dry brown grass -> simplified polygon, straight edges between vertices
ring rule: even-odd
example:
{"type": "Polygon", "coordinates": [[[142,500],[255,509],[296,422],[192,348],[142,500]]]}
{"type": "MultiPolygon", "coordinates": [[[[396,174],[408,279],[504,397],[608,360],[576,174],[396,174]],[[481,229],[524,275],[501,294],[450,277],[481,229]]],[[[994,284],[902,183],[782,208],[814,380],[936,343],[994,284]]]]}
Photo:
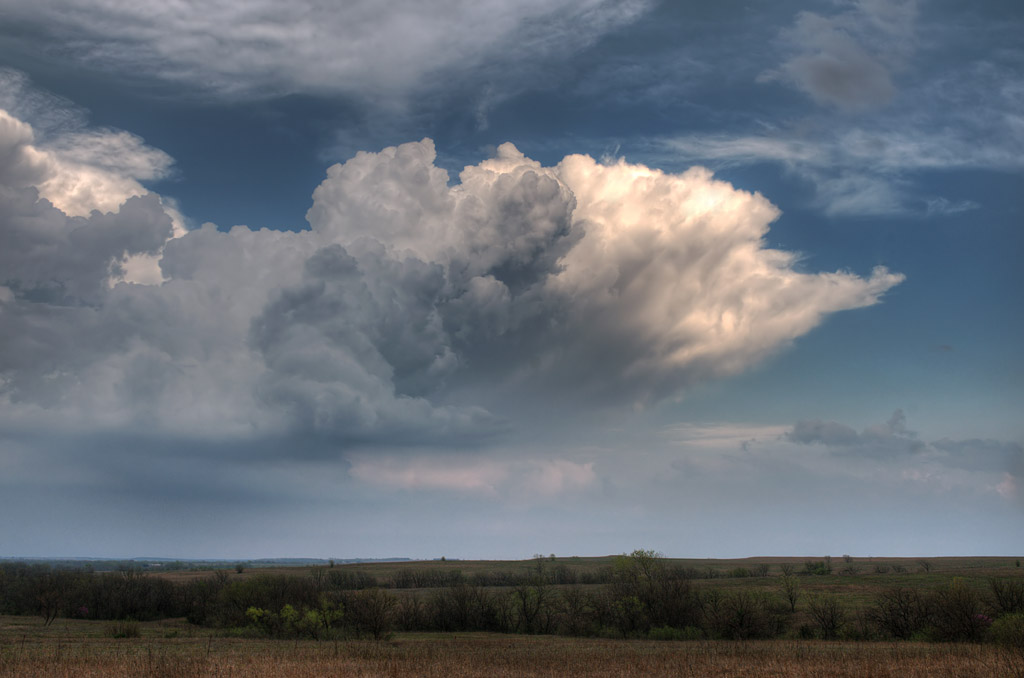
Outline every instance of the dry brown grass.
{"type": "Polygon", "coordinates": [[[1007,678],[1024,674],[992,646],[903,643],[840,643],[780,641],[740,642],[661,642],[469,634],[447,635],[407,635],[385,643],[357,642],[324,643],[202,638],[159,638],[145,633],[141,639],[114,640],[82,634],[13,635],[9,631],[0,635],[0,678],[161,678],[234,677],[273,678],[380,677],[495,678],[588,676],[602,678],[680,676],[765,678],[783,676],[801,678],[930,678],[940,676],[963,678],[1007,678]]]}

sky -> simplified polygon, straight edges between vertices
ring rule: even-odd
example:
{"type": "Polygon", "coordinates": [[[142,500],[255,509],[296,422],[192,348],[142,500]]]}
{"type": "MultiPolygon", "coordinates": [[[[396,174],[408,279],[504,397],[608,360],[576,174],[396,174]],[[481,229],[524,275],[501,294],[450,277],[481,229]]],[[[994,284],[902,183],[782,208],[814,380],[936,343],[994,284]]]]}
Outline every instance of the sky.
{"type": "Polygon", "coordinates": [[[1016,1],[844,0],[763,3],[636,0],[356,0],[352,2],[0,0],[0,557],[294,557],[527,558],[536,553],[585,556],[653,549],[672,557],[1021,555],[1024,550],[1024,266],[1024,8],[1016,1]]]}

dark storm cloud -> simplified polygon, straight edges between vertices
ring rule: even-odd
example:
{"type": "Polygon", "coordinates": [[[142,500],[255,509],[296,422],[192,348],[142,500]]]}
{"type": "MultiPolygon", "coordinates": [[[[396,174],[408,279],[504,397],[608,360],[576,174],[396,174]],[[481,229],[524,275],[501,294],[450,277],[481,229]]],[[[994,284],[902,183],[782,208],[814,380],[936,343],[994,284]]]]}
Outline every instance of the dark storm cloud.
{"type": "Polygon", "coordinates": [[[6,283],[26,298],[45,299],[53,303],[97,303],[106,293],[110,277],[122,275],[122,261],[127,254],[155,254],[172,234],[172,222],[155,196],[130,197],[115,214],[94,212],[89,218],[70,217],[38,197],[36,189],[5,188],[3,219],[0,223],[0,233],[5,245],[0,254],[0,267],[5,277],[0,283],[6,283]]]}
{"type": "Polygon", "coordinates": [[[446,282],[441,267],[410,258],[400,261],[388,258],[379,242],[367,243],[360,259],[353,258],[340,244],[323,247],[306,260],[302,284],[278,293],[251,326],[250,342],[264,360],[267,369],[257,385],[257,394],[270,408],[285,411],[299,430],[317,431],[340,439],[359,440],[370,438],[426,443],[436,438],[451,441],[497,426],[494,416],[479,408],[433,407],[427,398],[436,394],[458,364],[438,311],[438,298],[446,282]]]}

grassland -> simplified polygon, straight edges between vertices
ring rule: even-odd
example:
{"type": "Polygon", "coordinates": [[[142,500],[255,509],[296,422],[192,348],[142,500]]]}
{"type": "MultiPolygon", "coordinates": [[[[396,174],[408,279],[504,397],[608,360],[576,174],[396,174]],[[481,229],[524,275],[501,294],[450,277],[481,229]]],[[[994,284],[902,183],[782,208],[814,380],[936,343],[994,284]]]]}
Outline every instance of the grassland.
{"type": "MultiPolygon", "coordinates": [[[[259,637],[245,621],[197,626],[180,617],[132,623],[130,637],[119,637],[116,617],[84,618],[61,614],[48,626],[40,616],[0,616],[0,678],[71,677],[180,678],[203,677],[437,676],[502,678],[514,676],[596,676],[891,677],[1024,678],[1024,649],[981,642],[967,643],[878,641],[879,633],[862,631],[880,594],[895,587],[927,593],[958,587],[973,590],[975,603],[989,606],[991,581],[1024,582],[1024,570],[1015,558],[833,558],[829,574],[811,574],[810,558],[670,559],[660,564],[686,574],[685,599],[709,606],[714,593],[723,601],[764,600],[783,607],[784,627],[766,640],[731,640],[712,623],[688,630],[687,640],[652,640],[655,629],[594,625],[581,637],[553,635],[522,623],[528,602],[544,603],[558,622],[546,627],[564,633],[571,591],[583,592],[594,616],[607,590],[627,601],[631,590],[609,573],[623,565],[622,558],[544,558],[521,561],[444,561],[340,564],[328,569],[349,583],[354,575],[364,575],[392,597],[390,631],[375,642],[359,626],[334,628],[330,634],[259,637]],[[507,628],[518,633],[491,633],[461,629],[438,634],[401,621],[402,601],[417,599],[425,605],[471,589],[480,593],[475,599],[509,612],[507,628]],[[809,601],[827,596],[840,602],[846,622],[844,633],[823,637],[814,625],[809,601]],[[395,585],[410,571],[459,574],[458,583],[422,588],[395,585]],[[800,598],[793,612],[784,603],[781,587],[785,579],[798,582],[800,598]],[[553,575],[559,567],[572,572],[573,584],[559,584],[553,575]],[[517,580],[520,584],[494,586],[473,582],[517,580]],[[805,639],[809,628],[819,639],[805,639]]],[[[294,596],[316,585],[321,596],[332,594],[326,567],[244,568],[238,569],[93,575],[109,594],[142,595],[145,580],[188,595],[207,590],[211,606],[249,605],[244,597],[295,581],[294,596]]],[[[362,591],[334,590],[347,623],[355,618],[362,591]]],[[[9,575],[0,597],[14,595],[16,580],[9,575]]],[[[76,594],[67,594],[68,610],[77,610],[76,594]]],[[[51,581],[42,575],[31,581],[51,581]]]]}
{"type": "Polygon", "coordinates": [[[140,624],[140,638],[109,639],[106,622],[62,620],[48,628],[32,617],[0,617],[0,678],[190,678],[231,676],[261,678],[380,677],[510,678],[514,676],[622,678],[628,677],[699,676],[761,678],[788,676],[799,678],[920,678],[944,676],[963,678],[1011,678],[1024,676],[1024,666],[1019,657],[989,645],[914,643],[857,643],[806,641],[691,641],[667,642],[489,634],[400,634],[388,641],[276,641],[216,637],[176,619],[140,624]]]}

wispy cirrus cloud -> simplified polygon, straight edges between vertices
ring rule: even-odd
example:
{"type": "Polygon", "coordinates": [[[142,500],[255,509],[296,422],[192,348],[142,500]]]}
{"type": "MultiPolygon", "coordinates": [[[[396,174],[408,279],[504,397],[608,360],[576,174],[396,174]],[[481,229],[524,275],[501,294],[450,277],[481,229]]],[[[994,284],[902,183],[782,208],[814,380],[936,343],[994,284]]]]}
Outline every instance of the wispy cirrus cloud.
{"type": "Polygon", "coordinates": [[[715,169],[768,163],[781,165],[794,175],[810,182],[815,188],[814,205],[825,213],[839,215],[927,214],[932,215],[954,214],[976,208],[978,203],[930,194],[918,181],[923,172],[977,170],[1013,172],[1024,168],[1024,126],[1016,125],[1009,100],[1000,100],[998,109],[979,113],[979,119],[989,119],[992,126],[986,127],[976,122],[939,129],[928,126],[912,126],[894,119],[890,125],[857,126],[843,130],[798,131],[779,128],[756,134],[691,134],[661,139],[661,146],[681,161],[706,163],[715,169]]]}
{"type": "MultiPolygon", "coordinates": [[[[961,17],[966,30],[951,31],[942,12],[923,11],[915,1],[888,3],[862,1],[844,4],[845,9],[828,15],[805,11],[798,14],[792,26],[781,31],[777,46],[780,65],[762,72],[755,81],[764,94],[781,84],[802,91],[819,105],[782,117],[762,114],[724,130],[666,135],[656,142],[670,158],[674,154],[680,161],[705,163],[714,168],[775,164],[815,189],[809,206],[831,215],[873,216],[890,215],[945,216],[981,207],[977,202],[955,195],[936,195],[930,177],[937,172],[972,171],[1019,172],[1024,166],[1024,126],[1020,113],[1024,88],[1020,75],[1023,56],[1014,48],[977,53],[970,47],[982,40],[1005,45],[1004,25],[979,20],[967,9],[961,17]]],[[[1020,26],[1019,17],[1006,16],[1006,26],[1020,26]]]]}
{"type": "Polygon", "coordinates": [[[430,90],[431,84],[480,71],[504,71],[511,61],[518,65],[571,53],[608,31],[634,20],[650,6],[648,1],[573,0],[510,2],[506,0],[467,1],[451,0],[426,4],[407,0],[360,1],[333,5],[304,0],[283,5],[273,2],[242,2],[235,0],[124,3],[111,1],[48,0],[32,4],[4,2],[11,42],[32,40],[32,49],[50,45],[49,57],[61,60],[67,53],[99,70],[135,77],[143,73],[220,97],[250,99],[295,93],[349,95],[372,100],[399,98],[430,90]]]}

